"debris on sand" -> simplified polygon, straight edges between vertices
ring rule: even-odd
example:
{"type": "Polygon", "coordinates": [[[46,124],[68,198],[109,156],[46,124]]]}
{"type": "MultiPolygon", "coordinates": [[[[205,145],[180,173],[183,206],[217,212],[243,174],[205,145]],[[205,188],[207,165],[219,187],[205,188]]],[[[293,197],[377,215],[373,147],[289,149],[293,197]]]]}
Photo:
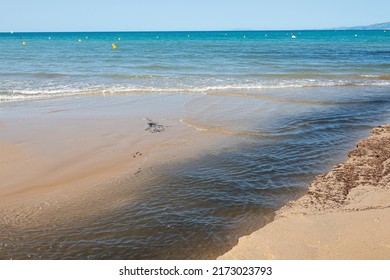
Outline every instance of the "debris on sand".
{"type": "Polygon", "coordinates": [[[146,118],[147,123],[148,127],[144,130],[147,131],[149,131],[151,133],[157,133],[165,131],[165,126],[163,125],[161,125],[149,118],[146,118]]]}
{"type": "Polygon", "coordinates": [[[137,152],[131,156],[134,158],[135,158],[139,156],[142,156],[142,153],[138,152],[137,152]]]}

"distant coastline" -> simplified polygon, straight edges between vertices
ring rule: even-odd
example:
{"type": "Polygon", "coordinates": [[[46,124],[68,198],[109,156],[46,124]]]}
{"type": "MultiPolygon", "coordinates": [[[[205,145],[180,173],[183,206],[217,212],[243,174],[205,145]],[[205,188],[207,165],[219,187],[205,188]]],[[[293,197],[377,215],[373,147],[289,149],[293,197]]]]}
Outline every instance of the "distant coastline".
{"type": "Polygon", "coordinates": [[[385,30],[390,29],[390,22],[387,22],[383,23],[378,23],[370,25],[361,26],[347,27],[341,27],[335,28],[333,29],[340,30],[385,30]]]}

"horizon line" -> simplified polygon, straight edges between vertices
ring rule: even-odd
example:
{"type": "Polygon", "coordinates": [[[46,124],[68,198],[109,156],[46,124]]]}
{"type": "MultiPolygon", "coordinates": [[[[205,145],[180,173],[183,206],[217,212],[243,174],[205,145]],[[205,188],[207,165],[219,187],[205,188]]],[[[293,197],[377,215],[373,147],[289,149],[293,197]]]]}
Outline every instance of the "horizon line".
{"type": "Polygon", "coordinates": [[[167,32],[165,33],[174,32],[260,32],[291,31],[349,31],[347,30],[356,31],[369,31],[382,30],[384,29],[357,29],[351,28],[345,27],[347,28],[324,28],[302,29],[227,29],[205,30],[104,30],[96,31],[98,30],[78,31],[12,31],[14,30],[8,31],[0,31],[0,34],[9,34],[32,33],[117,33],[121,32],[126,33],[138,33],[167,32]]]}

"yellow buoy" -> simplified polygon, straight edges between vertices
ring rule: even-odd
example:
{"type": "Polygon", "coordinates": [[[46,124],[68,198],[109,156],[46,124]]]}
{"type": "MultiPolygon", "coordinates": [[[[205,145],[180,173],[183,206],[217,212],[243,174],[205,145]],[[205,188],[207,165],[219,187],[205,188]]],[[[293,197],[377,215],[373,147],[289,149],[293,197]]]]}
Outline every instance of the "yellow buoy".
{"type": "Polygon", "coordinates": [[[112,46],[113,49],[117,49],[117,45],[113,43],[112,46]]]}
{"type": "Polygon", "coordinates": [[[246,36],[244,34],[243,38],[246,39],[246,36]]]}
{"type": "Polygon", "coordinates": [[[79,41],[81,44],[82,40],[83,39],[78,39],[78,43],[79,41]]]}
{"type": "Polygon", "coordinates": [[[121,38],[119,36],[118,41],[121,41],[121,38]]]}
{"type": "Polygon", "coordinates": [[[26,45],[27,44],[24,40],[22,43],[22,45],[26,45]]]}

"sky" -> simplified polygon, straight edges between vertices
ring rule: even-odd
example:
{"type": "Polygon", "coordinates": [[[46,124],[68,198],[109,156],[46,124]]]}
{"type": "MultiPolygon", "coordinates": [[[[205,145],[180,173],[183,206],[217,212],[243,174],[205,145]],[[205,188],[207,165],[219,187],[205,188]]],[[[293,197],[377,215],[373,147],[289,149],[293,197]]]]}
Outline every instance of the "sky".
{"type": "Polygon", "coordinates": [[[0,32],[17,32],[88,31],[158,31],[191,30],[278,30],[319,29],[373,24],[390,21],[390,0],[297,0],[293,1],[282,0],[121,0],[1,0],[0,32]]]}

